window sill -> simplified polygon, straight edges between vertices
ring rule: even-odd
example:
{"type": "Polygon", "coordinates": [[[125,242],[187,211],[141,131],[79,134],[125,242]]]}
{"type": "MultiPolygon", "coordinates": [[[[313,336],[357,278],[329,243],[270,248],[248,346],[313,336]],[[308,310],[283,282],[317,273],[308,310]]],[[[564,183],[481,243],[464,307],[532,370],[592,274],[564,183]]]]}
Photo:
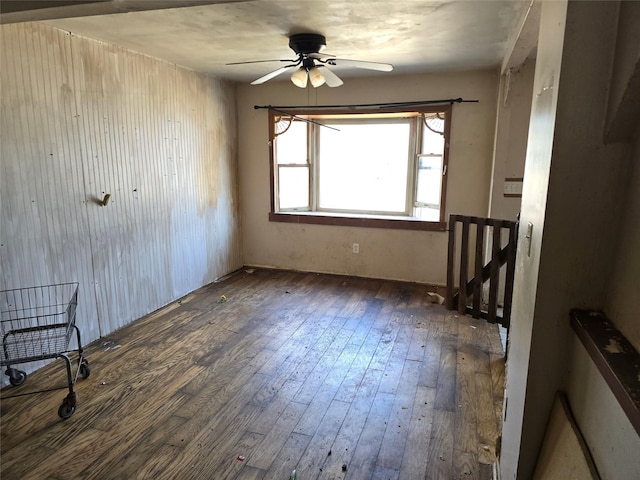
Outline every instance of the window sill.
{"type": "Polygon", "coordinates": [[[278,222],[304,224],[329,225],[371,228],[381,228],[405,230],[436,231],[446,231],[447,222],[437,222],[423,221],[408,217],[383,217],[367,215],[358,216],[356,215],[339,215],[314,212],[295,213],[269,212],[269,221],[274,222],[278,222]]]}

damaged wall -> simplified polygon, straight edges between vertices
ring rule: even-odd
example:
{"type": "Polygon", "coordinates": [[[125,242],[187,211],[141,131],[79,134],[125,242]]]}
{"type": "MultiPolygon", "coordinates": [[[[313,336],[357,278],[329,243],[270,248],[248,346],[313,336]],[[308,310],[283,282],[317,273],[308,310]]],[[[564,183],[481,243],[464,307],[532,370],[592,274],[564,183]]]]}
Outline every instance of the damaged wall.
{"type": "MultiPolygon", "coordinates": [[[[525,228],[520,228],[507,370],[501,463],[501,475],[503,479],[531,478],[553,401],[558,390],[567,392],[570,405],[603,479],[631,479],[640,469],[640,439],[570,327],[569,311],[574,308],[602,309],[610,305],[612,275],[622,275],[621,279],[638,272],[637,195],[628,191],[637,187],[637,154],[633,159],[629,143],[605,143],[605,123],[619,18],[619,2],[543,2],[525,170],[521,225],[534,224],[529,248],[525,228]],[[616,233],[625,230],[621,240],[616,233]]],[[[616,307],[615,317],[637,318],[637,296],[630,292],[630,285],[620,290],[631,297],[616,307]]]]}
{"type": "Polygon", "coordinates": [[[115,46],[77,36],[38,23],[1,25],[0,76],[2,87],[2,117],[1,174],[0,289],[80,281],[78,322],[86,343],[100,337],[242,266],[237,187],[235,86],[115,46]],[[112,195],[106,207],[100,203],[105,194],[112,195]]]}
{"type": "Polygon", "coordinates": [[[254,105],[326,105],[412,101],[457,98],[480,101],[476,103],[453,104],[446,206],[446,219],[450,213],[487,216],[498,83],[498,75],[494,70],[423,75],[391,76],[378,75],[360,79],[350,78],[339,88],[298,89],[288,80],[268,83],[259,86],[243,85],[238,86],[239,160],[242,172],[240,188],[241,195],[245,264],[253,265],[440,284],[446,284],[447,232],[433,232],[268,222],[270,204],[268,128],[268,110],[254,110],[254,105]],[[352,254],[352,243],[359,243],[360,254],[352,254]]]}
{"type": "Polygon", "coordinates": [[[506,178],[523,178],[532,99],[533,82],[535,70],[535,59],[527,59],[524,63],[507,75],[501,75],[499,98],[498,98],[492,183],[490,198],[490,217],[515,221],[520,210],[521,197],[505,197],[504,188],[506,178]]]}

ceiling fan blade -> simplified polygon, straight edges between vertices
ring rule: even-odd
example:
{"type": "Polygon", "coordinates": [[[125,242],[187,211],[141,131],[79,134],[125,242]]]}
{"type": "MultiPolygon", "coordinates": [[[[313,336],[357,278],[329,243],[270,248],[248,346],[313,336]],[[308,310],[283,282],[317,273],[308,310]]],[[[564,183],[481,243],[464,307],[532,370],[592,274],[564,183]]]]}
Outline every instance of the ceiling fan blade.
{"type": "Polygon", "coordinates": [[[308,57],[316,59],[320,59],[335,58],[335,55],[331,54],[321,53],[311,53],[307,55],[309,56],[308,57]]]}
{"type": "Polygon", "coordinates": [[[294,60],[286,59],[273,59],[271,60],[264,60],[248,61],[238,62],[226,63],[227,66],[232,65],[252,64],[257,63],[281,62],[295,62],[299,61],[295,59],[294,60]]]}
{"type": "Polygon", "coordinates": [[[325,61],[327,63],[334,66],[351,66],[357,68],[389,72],[393,70],[393,65],[384,63],[354,60],[331,58],[325,61]]]}
{"type": "Polygon", "coordinates": [[[251,85],[256,85],[264,83],[269,80],[281,74],[287,70],[292,67],[294,67],[297,65],[287,65],[269,73],[251,82],[251,85]]]}
{"type": "Polygon", "coordinates": [[[337,87],[343,85],[343,81],[333,72],[328,68],[325,66],[323,67],[326,67],[322,69],[322,75],[324,76],[327,86],[332,87],[337,87]]]}

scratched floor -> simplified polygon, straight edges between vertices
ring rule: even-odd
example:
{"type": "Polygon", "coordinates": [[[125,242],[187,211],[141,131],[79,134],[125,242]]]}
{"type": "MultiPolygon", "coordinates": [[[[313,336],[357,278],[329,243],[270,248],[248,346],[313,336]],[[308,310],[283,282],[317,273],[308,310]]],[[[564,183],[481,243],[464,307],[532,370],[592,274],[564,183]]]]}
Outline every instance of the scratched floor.
{"type": "Polygon", "coordinates": [[[504,380],[504,355],[497,327],[444,309],[428,302],[427,286],[379,280],[257,269],[249,273],[242,271],[204,288],[87,347],[91,376],[77,383],[78,407],[71,419],[60,421],[57,412],[65,391],[7,398],[34,388],[64,387],[63,363],[59,361],[29,376],[25,385],[2,390],[0,465],[2,479],[287,479],[295,468],[298,479],[490,479],[499,432],[504,380]]]}

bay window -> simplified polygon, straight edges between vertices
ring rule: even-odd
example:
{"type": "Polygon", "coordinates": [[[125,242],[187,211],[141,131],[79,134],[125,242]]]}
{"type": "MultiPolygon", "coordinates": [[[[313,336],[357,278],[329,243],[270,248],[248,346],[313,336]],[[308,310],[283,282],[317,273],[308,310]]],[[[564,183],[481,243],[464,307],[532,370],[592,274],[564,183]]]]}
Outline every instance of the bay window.
{"type": "Polygon", "coordinates": [[[272,176],[272,220],[302,223],[319,223],[433,230],[444,230],[444,202],[446,189],[448,141],[451,106],[447,105],[411,111],[387,111],[374,113],[310,112],[297,112],[290,114],[270,111],[272,176]]]}

